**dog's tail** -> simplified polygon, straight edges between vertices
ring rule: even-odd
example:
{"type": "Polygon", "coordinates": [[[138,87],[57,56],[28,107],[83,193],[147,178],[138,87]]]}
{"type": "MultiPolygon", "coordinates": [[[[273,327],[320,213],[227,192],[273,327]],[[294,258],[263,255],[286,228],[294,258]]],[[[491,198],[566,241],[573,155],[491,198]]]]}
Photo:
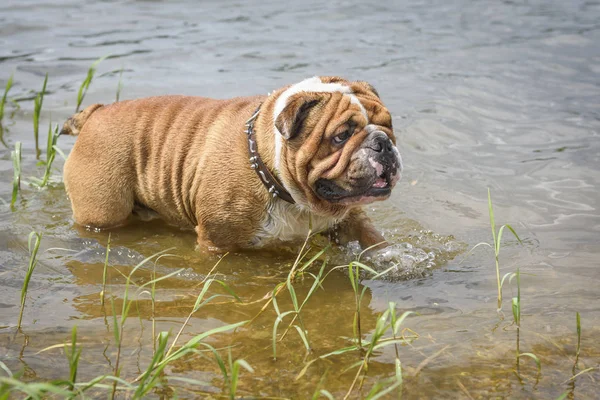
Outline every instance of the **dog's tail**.
{"type": "Polygon", "coordinates": [[[88,107],[76,114],[72,116],[65,122],[61,131],[60,130],[60,135],[68,135],[77,136],[84,125],[91,115],[95,111],[103,106],[102,104],[95,104],[88,107]]]}

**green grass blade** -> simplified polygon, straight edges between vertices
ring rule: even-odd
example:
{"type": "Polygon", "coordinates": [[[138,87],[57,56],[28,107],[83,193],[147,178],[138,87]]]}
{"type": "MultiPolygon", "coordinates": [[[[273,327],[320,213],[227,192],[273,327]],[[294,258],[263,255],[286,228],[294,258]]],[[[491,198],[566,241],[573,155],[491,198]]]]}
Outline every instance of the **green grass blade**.
{"type": "Polygon", "coordinates": [[[393,391],[400,386],[400,383],[396,382],[390,386],[382,390],[381,389],[383,388],[383,384],[379,382],[377,382],[374,386],[373,388],[365,398],[365,400],[375,400],[379,399],[393,391]]]}
{"type": "Polygon", "coordinates": [[[54,145],[53,148],[55,152],[61,156],[62,159],[66,161],[67,157],[65,154],[58,146],[54,145]]]}
{"type": "Polygon", "coordinates": [[[576,318],[577,338],[576,358],[576,364],[579,358],[581,345],[581,324],[580,313],[576,311],[576,318]]]}
{"type": "Polygon", "coordinates": [[[307,371],[310,366],[317,361],[328,358],[332,356],[343,354],[354,351],[356,351],[360,348],[356,345],[353,345],[348,347],[342,348],[320,356],[306,363],[305,365],[299,373],[295,378],[296,381],[300,379],[307,371]]]}
{"type": "Polygon", "coordinates": [[[251,367],[249,363],[242,359],[239,359],[234,362],[234,363],[238,363],[238,364],[249,372],[252,373],[254,373],[254,369],[251,367]]]}
{"type": "Polygon", "coordinates": [[[597,367],[590,367],[586,369],[585,369],[574,375],[562,383],[564,384],[569,382],[570,381],[574,380],[579,376],[595,370],[599,368],[597,367]]]}
{"type": "MultiPolygon", "coordinates": [[[[329,369],[327,369],[322,375],[318,383],[311,399],[312,400],[317,400],[319,396],[319,395],[323,395],[328,398],[327,395],[323,394],[323,389],[321,389],[325,381],[327,375],[329,371],[329,369]]],[[[325,391],[326,392],[330,394],[329,392],[325,391]]]]}
{"type": "Polygon", "coordinates": [[[413,311],[406,311],[400,316],[392,326],[394,334],[398,334],[400,327],[405,319],[410,315],[415,314],[413,315],[417,315],[419,314],[413,311]]]}
{"type": "Polygon", "coordinates": [[[391,301],[389,301],[388,304],[388,309],[390,317],[390,323],[392,327],[393,328],[396,324],[397,319],[396,312],[396,303],[391,301]]]}
{"type": "Polygon", "coordinates": [[[154,367],[164,358],[169,336],[169,332],[161,332],[157,337],[158,344],[157,349],[154,353],[153,357],[139,382],[138,388],[134,394],[133,398],[143,398],[151,390],[155,387],[162,369],[154,367]]]}
{"type": "Polygon", "coordinates": [[[82,350],[81,348],[77,348],[77,327],[73,325],[72,332],[71,348],[67,351],[67,347],[65,345],[65,353],[67,357],[69,363],[69,367],[70,373],[69,375],[71,384],[70,385],[71,390],[73,390],[76,380],[77,376],[79,359],[81,354],[82,350]]]}
{"type": "Polygon", "coordinates": [[[372,347],[371,348],[371,352],[391,345],[400,344],[405,344],[413,342],[411,341],[413,340],[403,338],[391,339],[393,338],[387,339],[382,339],[380,338],[376,341],[372,341],[371,343],[372,347]]]}
{"type": "Polygon", "coordinates": [[[125,322],[128,317],[131,306],[133,304],[133,300],[129,300],[129,299],[126,293],[123,299],[123,304],[121,316],[121,327],[123,327],[125,322]]]}
{"type": "Polygon", "coordinates": [[[219,280],[215,281],[222,286],[228,293],[240,303],[244,303],[243,302],[239,296],[233,291],[233,289],[224,282],[219,280]]]}
{"type": "Polygon", "coordinates": [[[306,334],[299,326],[295,325],[292,326],[297,330],[297,331],[304,345],[307,352],[310,352],[310,347],[306,334]]]}
{"type": "Polygon", "coordinates": [[[535,354],[531,353],[522,353],[518,355],[518,358],[524,357],[528,357],[534,360],[537,366],[538,372],[539,373],[541,373],[541,362],[540,360],[535,354]]]}
{"type": "Polygon", "coordinates": [[[104,265],[103,264],[102,286],[102,290],[100,294],[101,306],[104,306],[105,301],[106,287],[107,272],[109,255],[110,251],[110,247],[111,233],[108,234],[108,235],[106,251],[104,265]]]}
{"type": "Polygon", "coordinates": [[[523,243],[517,234],[511,226],[507,224],[501,226],[498,232],[497,241],[495,244],[495,248],[496,254],[499,254],[501,242],[501,240],[504,228],[508,228],[513,234],[520,244],[522,245],[523,243]]]}
{"type": "Polygon", "coordinates": [[[348,266],[348,270],[350,282],[354,292],[357,293],[358,290],[357,283],[355,280],[354,268],[354,264],[352,261],[348,266]]]}
{"type": "Polygon", "coordinates": [[[101,57],[92,63],[87,72],[86,77],[80,86],[77,97],[77,104],[75,112],[79,112],[80,107],[91,84],[96,71],[96,66],[110,55],[101,57]]]}
{"type": "Polygon", "coordinates": [[[147,257],[135,266],[131,271],[129,275],[129,278],[131,278],[137,270],[143,266],[149,261],[155,257],[165,253],[174,249],[174,247],[172,247],[155,253],[147,257]]]}
{"type": "Polygon", "coordinates": [[[495,247],[497,246],[496,233],[495,221],[492,202],[491,197],[491,192],[489,188],[488,189],[488,206],[490,221],[491,231],[492,229],[493,242],[495,247]]]}
{"type": "Polygon", "coordinates": [[[518,320],[517,324],[520,328],[521,316],[521,309],[520,280],[520,270],[521,269],[517,268],[516,276],[517,284],[517,300],[518,308],[517,306],[518,316],[518,320]]]}
{"type": "Polygon", "coordinates": [[[515,324],[518,326],[520,326],[519,316],[520,314],[519,308],[520,306],[519,301],[517,297],[513,297],[512,300],[512,311],[514,319],[515,324]]]}
{"type": "Polygon", "coordinates": [[[377,243],[373,244],[362,250],[359,254],[356,259],[358,261],[360,261],[363,255],[373,249],[387,242],[388,241],[384,240],[377,243]]]}
{"type": "Polygon", "coordinates": [[[296,382],[297,381],[304,376],[310,366],[315,362],[319,360],[320,360],[320,358],[316,358],[306,363],[305,365],[295,378],[296,382]]]}
{"type": "Polygon", "coordinates": [[[89,389],[96,386],[107,377],[106,375],[102,375],[95,378],[87,382],[81,383],[77,383],[76,382],[75,387],[79,388],[79,392],[84,392],[89,389]]]}
{"type": "Polygon", "coordinates": [[[372,268],[358,261],[353,261],[353,264],[368,272],[372,275],[378,275],[378,272],[372,268]]]}
{"type": "Polygon", "coordinates": [[[516,232],[511,226],[512,225],[505,224],[504,226],[510,230],[511,232],[515,237],[522,246],[524,244],[516,232]]]}
{"type": "Polygon", "coordinates": [[[4,370],[9,377],[12,377],[13,375],[10,369],[1,361],[0,362],[0,369],[4,370]]]}
{"type": "Polygon", "coordinates": [[[362,305],[362,299],[363,301],[364,295],[365,295],[368,288],[367,286],[363,286],[361,293],[358,300],[358,304],[359,308],[361,303],[362,305]]]}
{"type": "Polygon", "coordinates": [[[210,287],[214,280],[215,279],[208,279],[204,284],[202,289],[200,293],[197,298],[193,308],[192,314],[196,312],[201,306],[201,303],[204,297],[204,296],[210,287]]]}
{"type": "Polygon", "coordinates": [[[199,310],[203,306],[208,303],[215,298],[222,297],[229,297],[228,295],[218,294],[210,296],[207,300],[202,301],[205,295],[212,283],[216,283],[220,285],[234,298],[239,302],[242,302],[240,298],[235,293],[225,282],[211,278],[206,281],[201,292],[197,298],[192,313],[193,314],[199,310]]]}
{"type": "Polygon", "coordinates": [[[4,115],[4,110],[8,93],[10,90],[13,84],[13,73],[9,78],[5,87],[5,90],[2,99],[0,99],[0,141],[4,146],[8,148],[8,146],[4,139],[4,129],[2,123],[2,122],[4,115]]]}
{"type": "Polygon", "coordinates": [[[360,348],[359,347],[355,345],[351,345],[353,346],[350,346],[339,349],[333,351],[320,356],[319,355],[319,359],[324,359],[328,358],[332,356],[339,355],[358,350],[360,348]]]}
{"type": "Polygon", "coordinates": [[[208,387],[211,386],[211,383],[204,381],[200,381],[195,379],[183,377],[173,376],[169,376],[168,379],[170,381],[176,381],[185,383],[193,385],[204,386],[208,387]]]}
{"type": "MultiPolygon", "coordinates": [[[[135,386],[123,379],[115,376],[110,375],[106,375],[105,377],[104,375],[102,380],[114,381],[113,382],[119,383],[124,386],[120,387],[117,387],[118,390],[128,390],[130,391],[135,389],[135,386]]],[[[107,386],[109,385],[101,385],[96,383],[94,386],[96,387],[108,389],[112,389],[113,385],[107,386]]],[[[85,382],[87,383],[82,383],[76,385],[78,386],[86,386],[90,384],[90,382],[85,382]]]]}
{"type": "Polygon", "coordinates": [[[299,310],[299,306],[297,296],[294,288],[289,279],[288,278],[287,285],[288,289],[294,308],[297,313],[299,310]]]}
{"type": "Polygon", "coordinates": [[[21,173],[21,142],[15,142],[15,150],[11,152],[11,155],[13,163],[13,185],[11,203],[11,207],[13,207],[17,199],[18,193],[20,189],[21,173]]]}
{"type": "Polygon", "coordinates": [[[314,280],[313,283],[306,296],[299,308],[299,310],[301,310],[310,298],[316,289],[320,286],[321,282],[321,280],[325,267],[326,263],[323,263],[323,265],[320,270],[318,275],[316,276],[313,275],[314,280]]]}
{"type": "Polygon", "coordinates": [[[334,400],[334,398],[332,394],[328,391],[324,389],[319,390],[319,392],[322,396],[323,396],[330,400],[334,400]]]}
{"type": "MultiPolygon", "coordinates": [[[[254,373],[253,368],[244,360],[240,359],[233,362],[231,369],[230,393],[230,399],[235,399],[235,395],[237,391],[237,387],[239,378],[239,373],[240,367],[245,368],[249,373],[254,373]]],[[[231,361],[231,353],[229,353],[229,358],[231,361]]]]}
{"type": "Polygon", "coordinates": [[[46,159],[44,163],[47,164],[48,160],[49,160],[52,149],[53,143],[52,127],[52,123],[50,120],[48,127],[47,139],[46,150],[46,159]]]}
{"type": "MultiPolygon", "coordinates": [[[[276,290],[274,290],[271,299],[272,297],[272,303],[274,308],[277,315],[281,315],[281,313],[278,306],[278,302],[277,302],[275,294],[276,294],[276,290]]],[[[279,286],[282,284],[278,285],[279,286]]]]}
{"type": "Polygon", "coordinates": [[[503,288],[504,283],[507,278],[509,278],[509,283],[513,281],[511,280],[517,275],[514,273],[506,273],[503,277],[500,284],[500,288],[503,288]]]}
{"type": "Polygon", "coordinates": [[[34,270],[37,264],[37,255],[41,241],[42,235],[35,232],[31,232],[28,239],[28,246],[30,254],[29,262],[23,284],[21,291],[21,305],[17,327],[17,329],[20,329],[23,315],[28,287],[34,270]],[[35,242],[32,248],[31,244],[35,237],[35,242]]]}
{"type": "Polygon", "coordinates": [[[32,183],[40,188],[47,186],[51,175],[53,162],[56,156],[56,143],[59,135],[58,130],[58,125],[56,125],[54,131],[52,129],[52,124],[50,123],[49,125],[47,141],[46,152],[46,160],[39,162],[45,165],[44,175],[41,180],[36,179],[32,179],[32,183]]]}
{"type": "Polygon", "coordinates": [[[372,337],[368,352],[368,353],[372,351],[374,347],[378,342],[390,325],[387,322],[389,314],[389,310],[385,310],[376,321],[375,331],[372,333],[372,337]]]}
{"type": "Polygon", "coordinates": [[[497,235],[497,239],[495,242],[495,251],[496,255],[498,255],[500,251],[501,240],[503,232],[504,229],[506,225],[504,225],[500,227],[500,228],[497,235]]]}
{"type": "Polygon", "coordinates": [[[36,158],[39,158],[40,154],[39,143],[39,128],[40,116],[42,108],[44,96],[46,92],[46,89],[48,77],[48,73],[46,73],[45,78],[43,84],[42,91],[37,94],[34,100],[34,110],[33,117],[34,131],[34,135],[36,154],[36,158]]]}
{"type": "Polygon", "coordinates": [[[214,347],[209,344],[205,343],[200,343],[200,345],[202,345],[207,348],[212,352],[219,367],[223,376],[225,382],[227,382],[229,378],[228,375],[227,369],[224,362],[222,358],[218,352],[214,347]]]}
{"type": "Polygon", "coordinates": [[[308,268],[310,266],[318,259],[328,250],[330,246],[328,245],[320,251],[305,263],[303,265],[299,270],[298,268],[298,272],[302,272],[308,268]]]}
{"type": "Polygon", "coordinates": [[[460,262],[459,264],[462,264],[466,259],[468,257],[472,254],[475,249],[481,246],[487,246],[491,248],[492,249],[494,249],[494,247],[488,243],[486,242],[480,242],[475,245],[466,253],[464,257],[460,262]]]}
{"type": "Polygon", "coordinates": [[[212,329],[196,336],[191,339],[179,349],[175,351],[169,356],[164,359],[160,364],[171,362],[179,358],[188,353],[190,349],[194,349],[198,346],[200,342],[206,338],[215,334],[221,333],[238,328],[246,324],[248,321],[245,320],[240,322],[232,324],[225,325],[217,328],[212,329]]]}
{"type": "Polygon", "coordinates": [[[120,342],[120,334],[116,311],[114,301],[114,300],[111,296],[111,304],[113,320],[113,328],[115,340],[115,344],[120,342]]]}
{"type": "Polygon", "coordinates": [[[285,316],[295,313],[295,311],[288,311],[278,315],[274,323],[272,333],[272,341],[273,359],[276,359],[276,351],[277,333],[277,329],[279,325],[282,321],[285,316]]]}
{"type": "MultiPolygon", "coordinates": [[[[235,364],[232,364],[231,367],[231,378],[229,384],[229,396],[230,400],[234,400],[237,391],[237,387],[239,370],[239,365],[235,364]]],[[[231,364],[231,354],[229,354],[230,364],[231,364]]]]}
{"type": "Polygon", "coordinates": [[[75,113],[79,112],[81,104],[90,85],[95,71],[91,66],[88,70],[86,77],[80,86],[77,96],[77,103],[75,113]]]}
{"type": "Polygon", "coordinates": [[[401,361],[397,358],[395,360],[395,374],[396,380],[401,386],[403,382],[402,368],[401,365],[401,361]]]}
{"type": "Polygon", "coordinates": [[[14,74],[11,74],[6,84],[4,93],[2,98],[0,101],[0,121],[3,119],[4,115],[4,109],[6,102],[7,97],[9,92],[13,85],[13,80],[14,74]]]}
{"type": "Polygon", "coordinates": [[[62,385],[68,384],[68,382],[62,381],[57,381],[50,383],[26,383],[14,378],[10,378],[0,377],[0,384],[5,384],[13,388],[26,394],[31,398],[38,399],[47,398],[47,393],[51,393],[68,398],[72,397],[72,392],[71,392],[60,387],[62,385]]]}
{"type": "Polygon", "coordinates": [[[143,284],[138,287],[138,291],[143,288],[147,286],[155,284],[163,280],[170,278],[179,274],[185,270],[185,268],[181,268],[179,269],[174,271],[166,275],[164,275],[160,277],[147,282],[143,284]]]}

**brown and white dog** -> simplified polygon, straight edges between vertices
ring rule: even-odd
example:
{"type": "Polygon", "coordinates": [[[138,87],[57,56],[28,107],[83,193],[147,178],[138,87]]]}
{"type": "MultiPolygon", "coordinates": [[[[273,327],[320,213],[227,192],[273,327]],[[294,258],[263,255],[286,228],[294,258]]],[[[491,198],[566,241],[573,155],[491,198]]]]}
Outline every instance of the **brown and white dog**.
{"type": "Polygon", "coordinates": [[[199,245],[212,251],[252,248],[305,238],[311,226],[313,232],[333,230],[341,243],[358,240],[364,248],[384,241],[360,207],[371,202],[388,198],[401,173],[402,163],[395,142],[390,114],[371,85],[363,81],[352,82],[336,77],[314,77],[264,96],[242,97],[225,100],[180,96],[161,96],[103,105],[96,104],[71,117],[65,124],[61,133],[79,136],[64,167],[64,181],[77,224],[97,228],[112,228],[125,223],[136,206],[153,210],[170,223],[196,229],[199,245]]]}

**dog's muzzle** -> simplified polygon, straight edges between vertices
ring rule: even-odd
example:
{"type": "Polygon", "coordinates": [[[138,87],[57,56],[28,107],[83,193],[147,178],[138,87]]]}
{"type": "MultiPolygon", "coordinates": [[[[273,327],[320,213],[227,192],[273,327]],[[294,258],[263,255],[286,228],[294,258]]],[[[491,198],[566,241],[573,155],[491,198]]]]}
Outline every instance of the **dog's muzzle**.
{"type": "Polygon", "coordinates": [[[316,192],[320,197],[332,202],[351,203],[367,203],[377,200],[382,200],[388,197],[401,176],[402,164],[399,152],[394,144],[383,131],[372,130],[354,154],[344,177],[335,180],[319,179],[315,185],[316,192]]]}

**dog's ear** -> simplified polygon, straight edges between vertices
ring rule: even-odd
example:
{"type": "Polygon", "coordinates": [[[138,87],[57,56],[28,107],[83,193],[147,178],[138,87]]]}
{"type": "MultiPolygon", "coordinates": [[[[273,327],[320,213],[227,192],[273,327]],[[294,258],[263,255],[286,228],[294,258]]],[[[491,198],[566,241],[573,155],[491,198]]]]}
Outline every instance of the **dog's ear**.
{"type": "Polygon", "coordinates": [[[365,81],[356,81],[355,83],[354,81],[353,89],[356,91],[366,91],[368,94],[369,92],[379,99],[381,97],[380,96],[377,90],[369,83],[365,81]],[[356,86],[359,86],[360,90],[357,90],[356,86]]]}
{"type": "Polygon", "coordinates": [[[293,96],[288,99],[287,103],[281,112],[276,117],[275,122],[275,126],[281,134],[286,140],[292,139],[300,133],[309,114],[322,100],[322,96],[315,94],[308,94],[303,92],[301,96],[293,96]]]}

